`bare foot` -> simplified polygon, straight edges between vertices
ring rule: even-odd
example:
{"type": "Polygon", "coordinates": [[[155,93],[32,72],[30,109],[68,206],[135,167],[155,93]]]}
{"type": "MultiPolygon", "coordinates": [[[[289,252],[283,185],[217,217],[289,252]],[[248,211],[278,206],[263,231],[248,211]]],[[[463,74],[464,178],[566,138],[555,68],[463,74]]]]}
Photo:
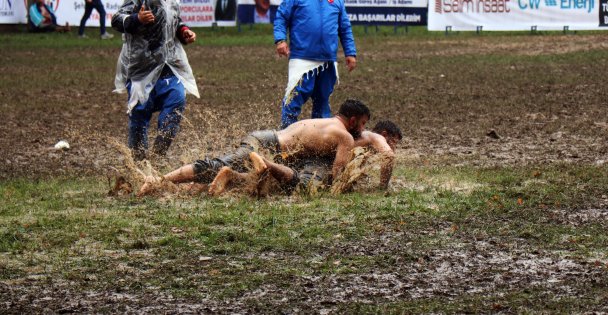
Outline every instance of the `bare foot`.
{"type": "Polygon", "coordinates": [[[162,178],[158,177],[151,176],[147,176],[146,175],[144,184],[141,187],[138,193],[137,192],[137,197],[141,197],[149,194],[159,187],[160,181],[161,183],[162,178]]]}
{"type": "Polygon", "coordinates": [[[259,154],[255,152],[250,152],[249,156],[253,164],[256,174],[261,174],[265,172],[268,168],[268,167],[264,161],[264,160],[259,154]]]}
{"type": "Polygon", "coordinates": [[[208,192],[209,188],[209,185],[194,182],[190,182],[192,183],[184,184],[182,188],[181,186],[181,191],[185,192],[193,196],[202,194],[204,192],[208,192]]]}
{"type": "Polygon", "coordinates": [[[209,194],[213,196],[217,196],[224,192],[227,186],[232,179],[233,170],[226,166],[223,166],[220,170],[212,182],[209,186],[209,194]]]}

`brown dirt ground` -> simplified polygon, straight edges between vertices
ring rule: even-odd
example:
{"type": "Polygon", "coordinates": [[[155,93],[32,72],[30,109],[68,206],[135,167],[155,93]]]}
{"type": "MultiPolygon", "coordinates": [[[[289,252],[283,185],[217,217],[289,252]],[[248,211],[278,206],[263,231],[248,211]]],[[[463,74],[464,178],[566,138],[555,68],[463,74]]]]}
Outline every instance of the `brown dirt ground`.
{"type": "MultiPolygon", "coordinates": [[[[356,97],[368,103],[374,112],[371,124],[383,118],[394,120],[404,129],[405,139],[398,151],[400,162],[408,164],[511,166],[556,163],[604,164],[608,159],[608,121],[603,73],[608,66],[608,59],[601,54],[572,57],[576,52],[601,51],[608,47],[608,35],[525,36],[448,38],[422,41],[396,37],[372,37],[359,39],[359,68],[350,75],[341,68],[341,84],[332,97],[333,108],[347,97],[356,97]],[[497,137],[487,136],[493,130],[497,137]]],[[[519,244],[504,244],[491,239],[461,239],[461,247],[430,252],[415,258],[393,254],[410,245],[408,231],[388,232],[355,244],[343,244],[319,254],[319,261],[327,260],[331,252],[354,255],[389,256],[395,260],[376,273],[339,274],[269,283],[243,297],[220,301],[201,299],[198,303],[153,291],[143,291],[136,296],[121,292],[120,288],[85,292],[73,289],[67,280],[26,278],[20,286],[0,285],[0,295],[11,297],[2,304],[14,313],[25,312],[87,313],[91,312],[132,313],[148,312],[223,313],[299,313],[336,311],[336,304],[350,302],[365,303],[376,300],[391,301],[403,298],[450,298],[464,291],[472,294],[532,284],[564,296],[575,296],[582,288],[560,283],[593,283],[606,269],[594,267],[590,260],[558,259],[550,253],[532,252],[519,244]],[[285,300],[283,290],[290,290],[293,300],[285,300]],[[489,279],[496,271],[501,270],[502,278],[489,279]],[[497,256],[505,246],[518,246],[497,256]]],[[[31,51],[20,49],[9,49],[0,55],[0,69],[4,77],[0,90],[0,110],[3,122],[0,126],[0,179],[87,175],[103,176],[122,165],[122,157],[110,140],[126,143],[125,95],[111,94],[118,47],[31,51]],[[61,139],[67,140],[72,148],[64,152],[51,147],[61,139]],[[48,66],[48,71],[40,72],[40,66],[48,66]]],[[[202,94],[200,99],[189,97],[182,130],[165,161],[155,161],[158,169],[170,169],[203,155],[225,152],[249,131],[277,127],[279,122],[279,106],[285,83],[286,61],[275,58],[271,46],[225,47],[194,46],[186,49],[202,94]]],[[[574,214],[556,211],[555,218],[569,224],[606,217],[606,210],[589,210],[574,214]]],[[[198,267],[194,257],[193,264],[179,267],[196,274],[198,267]]],[[[279,261],[292,258],[277,254],[268,261],[279,261]]],[[[518,309],[501,309],[500,305],[493,310],[517,313],[518,309]]],[[[138,276],[124,271],[126,282],[138,276]]]]}
{"type": "MultiPolygon", "coordinates": [[[[390,118],[404,128],[406,138],[398,153],[403,161],[429,161],[433,163],[488,165],[515,165],[552,162],[578,162],[603,164],[608,158],[605,144],[608,127],[605,102],[606,94],[600,70],[606,67],[604,58],[561,58],[580,51],[604,50],[608,44],[604,35],[526,36],[468,38],[448,37],[433,41],[401,40],[397,37],[360,39],[359,69],[349,75],[341,68],[342,81],[332,98],[334,110],[347,96],[365,100],[372,109],[375,119],[390,118]],[[499,139],[486,136],[492,129],[499,139]]],[[[106,173],[111,166],[120,165],[120,155],[108,143],[108,137],[124,144],[126,135],[125,95],[111,94],[117,48],[56,50],[42,49],[38,51],[10,50],[2,54],[0,70],[6,77],[0,91],[0,106],[4,122],[0,127],[0,178],[31,177],[83,173],[97,175],[106,173]],[[52,146],[61,139],[67,140],[72,148],[66,151],[53,151],[52,146]],[[47,75],[40,74],[39,68],[45,65],[50,69],[47,75]]],[[[279,100],[283,94],[286,63],[273,55],[271,47],[195,47],[187,49],[202,95],[201,99],[189,97],[185,123],[165,165],[172,168],[204,154],[226,151],[249,131],[277,127],[279,118],[279,100]]]]}

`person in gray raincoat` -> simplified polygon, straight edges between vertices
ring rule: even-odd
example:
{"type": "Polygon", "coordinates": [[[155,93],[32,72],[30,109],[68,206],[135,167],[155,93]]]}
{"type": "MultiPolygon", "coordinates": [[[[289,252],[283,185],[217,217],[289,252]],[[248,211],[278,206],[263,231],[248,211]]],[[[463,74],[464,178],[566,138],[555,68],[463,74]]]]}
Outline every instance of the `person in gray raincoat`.
{"type": "Polygon", "coordinates": [[[126,0],[112,19],[112,27],[117,31],[123,33],[123,46],[118,60],[115,81],[115,92],[120,93],[128,92],[129,135],[128,144],[136,160],[144,159],[148,148],[147,131],[152,114],[158,111],[158,135],[154,142],[153,152],[158,155],[165,155],[179,129],[182,114],[186,104],[186,92],[199,97],[198,89],[182,44],[188,44],[196,41],[196,34],[181,22],[179,4],[176,0],[126,0]]]}

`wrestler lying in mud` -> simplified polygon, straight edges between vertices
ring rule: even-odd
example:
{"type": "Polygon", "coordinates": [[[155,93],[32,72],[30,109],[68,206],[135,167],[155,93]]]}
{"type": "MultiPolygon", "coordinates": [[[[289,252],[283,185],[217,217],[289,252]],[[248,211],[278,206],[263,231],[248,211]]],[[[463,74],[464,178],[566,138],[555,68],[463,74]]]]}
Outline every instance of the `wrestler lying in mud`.
{"type": "Polygon", "coordinates": [[[367,106],[358,100],[346,100],[341,106],[336,116],[331,118],[301,120],[280,131],[269,130],[253,132],[243,139],[238,149],[232,153],[220,158],[198,160],[191,164],[186,165],[159,178],[147,177],[137,196],[143,196],[153,191],[160,181],[168,181],[174,183],[195,182],[207,184],[211,182],[209,193],[213,195],[217,193],[217,187],[211,183],[221,168],[226,166],[238,172],[243,172],[247,170],[245,163],[249,160],[249,153],[264,150],[268,150],[271,155],[291,156],[295,158],[324,157],[330,156],[332,161],[331,173],[334,178],[338,176],[349,160],[351,152],[355,145],[355,139],[360,138],[366,124],[370,117],[370,112],[367,106]]]}
{"type": "MultiPolygon", "coordinates": [[[[333,179],[331,169],[333,156],[312,156],[296,159],[288,159],[283,161],[284,164],[269,160],[256,152],[251,152],[249,155],[253,165],[254,173],[246,173],[238,172],[226,166],[222,168],[210,186],[210,193],[217,195],[225,191],[229,184],[236,182],[245,182],[252,176],[259,176],[263,174],[267,174],[277,180],[282,191],[289,194],[295,191],[302,193],[308,193],[312,190],[319,190],[331,186],[333,179]]],[[[388,188],[394,164],[394,153],[396,146],[402,139],[402,134],[399,128],[391,121],[381,121],[370,131],[363,131],[360,137],[355,140],[355,147],[370,147],[377,153],[382,155],[382,160],[380,176],[380,187],[384,189],[388,188]]]]}

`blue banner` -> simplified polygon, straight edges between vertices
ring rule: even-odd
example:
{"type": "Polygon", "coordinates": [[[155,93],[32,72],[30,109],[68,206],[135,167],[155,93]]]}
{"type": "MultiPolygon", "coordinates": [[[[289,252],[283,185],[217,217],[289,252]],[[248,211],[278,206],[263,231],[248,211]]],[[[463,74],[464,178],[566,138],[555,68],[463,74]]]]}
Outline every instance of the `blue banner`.
{"type": "Polygon", "coordinates": [[[600,0],[599,11],[599,26],[604,27],[608,27],[608,0],[600,0]]]}

